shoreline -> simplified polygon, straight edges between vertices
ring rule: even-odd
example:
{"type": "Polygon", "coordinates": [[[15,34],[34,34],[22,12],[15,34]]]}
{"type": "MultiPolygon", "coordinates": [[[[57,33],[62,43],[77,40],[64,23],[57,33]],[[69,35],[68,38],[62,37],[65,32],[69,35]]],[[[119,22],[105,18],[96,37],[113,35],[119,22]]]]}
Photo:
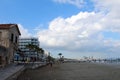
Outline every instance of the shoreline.
{"type": "Polygon", "coordinates": [[[103,65],[110,67],[116,68],[120,68],[120,62],[92,62],[92,64],[103,65]]]}

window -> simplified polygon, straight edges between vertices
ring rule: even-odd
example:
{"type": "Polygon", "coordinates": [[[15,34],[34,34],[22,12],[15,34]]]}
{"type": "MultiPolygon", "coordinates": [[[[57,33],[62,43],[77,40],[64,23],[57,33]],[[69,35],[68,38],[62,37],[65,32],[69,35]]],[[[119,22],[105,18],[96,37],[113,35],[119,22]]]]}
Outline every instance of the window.
{"type": "Polygon", "coordinates": [[[0,66],[2,63],[2,56],[0,56],[0,66]]]}
{"type": "Polygon", "coordinates": [[[2,32],[0,32],[0,41],[2,38],[2,32]]]}
{"type": "Polygon", "coordinates": [[[18,39],[16,35],[15,40],[16,44],[18,39]]]}
{"type": "Polygon", "coordinates": [[[12,32],[11,36],[11,40],[13,43],[14,38],[14,34],[12,32]]]}

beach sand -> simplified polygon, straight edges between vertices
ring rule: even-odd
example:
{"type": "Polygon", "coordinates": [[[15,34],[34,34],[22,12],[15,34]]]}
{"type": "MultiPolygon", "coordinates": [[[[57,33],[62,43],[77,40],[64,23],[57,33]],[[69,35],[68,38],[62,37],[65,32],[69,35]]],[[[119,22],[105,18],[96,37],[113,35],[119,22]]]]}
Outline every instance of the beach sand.
{"type": "Polygon", "coordinates": [[[24,73],[23,73],[19,76],[17,80],[120,80],[120,68],[107,65],[103,64],[85,63],[63,63],[61,64],[54,64],[53,67],[48,66],[40,68],[39,68],[32,70],[25,70],[24,73]]]}

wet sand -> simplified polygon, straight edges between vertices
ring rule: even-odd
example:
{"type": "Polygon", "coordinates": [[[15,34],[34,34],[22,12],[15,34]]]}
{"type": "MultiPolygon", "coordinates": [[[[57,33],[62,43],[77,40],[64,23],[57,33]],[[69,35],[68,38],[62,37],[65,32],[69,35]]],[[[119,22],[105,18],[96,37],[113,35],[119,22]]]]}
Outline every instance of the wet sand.
{"type": "Polygon", "coordinates": [[[17,80],[120,80],[120,68],[118,68],[110,66],[103,64],[105,65],[100,64],[86,63],[65,63],[61,64],[54,64],[53,67],[48,66],[32,70],[27,70],[19,76],[17,80]]]}

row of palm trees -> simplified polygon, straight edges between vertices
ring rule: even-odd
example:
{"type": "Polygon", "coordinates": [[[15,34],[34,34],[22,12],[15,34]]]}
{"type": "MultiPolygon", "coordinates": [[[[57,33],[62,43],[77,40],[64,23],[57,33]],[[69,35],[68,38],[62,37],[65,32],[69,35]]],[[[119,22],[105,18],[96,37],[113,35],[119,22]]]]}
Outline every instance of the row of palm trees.
{"type": "MultiPolygon", "coordinates": [[[[38,45],[29,44],[25,46],[27,47],[25,48],[27,48],[31,51],[29,52],[35,51],[33,52],[37,52],[37,59],[39,56],[39,54],[43,56],[40,57],[43,57],[44,53],[44,49],[37,46],[38,45]]],[[[55,59],[50,55],[50,51],[49,54],[46,58],[47,61],[52,61],[50,60],[54,61],[55,59]]]]}
{"type": "Polygon", "coordinates": [[[38,59],[40,53],[43,57],[44,51],[44,50],[36,45],[31,44],[27,44],[29,45],[26,45],[26,49],[27,48],[31,51],[29,52],[35,51],[33,52],[37,52],[37,57],[38,59]]]}
{"type": "MultiPolygon", "coordinates": [[[[37,52],[37,57],[39,57],[39,54],[43,55],[44,53],[44,52],[43,48],[38,47],[37,45],[29,44],[27,46],[26,44],[26,49],[27,47],[30,51],[30,52],[34,51],[37,52]]],[[[60,61],[65,57],[61,55],[63,54],[62,53],[57,54],[60,56],[60,61]]],[[[50,54],[49,52],[48,59],[49,60],[53,60],[54,58],[50,56],[50,54]]]]}

